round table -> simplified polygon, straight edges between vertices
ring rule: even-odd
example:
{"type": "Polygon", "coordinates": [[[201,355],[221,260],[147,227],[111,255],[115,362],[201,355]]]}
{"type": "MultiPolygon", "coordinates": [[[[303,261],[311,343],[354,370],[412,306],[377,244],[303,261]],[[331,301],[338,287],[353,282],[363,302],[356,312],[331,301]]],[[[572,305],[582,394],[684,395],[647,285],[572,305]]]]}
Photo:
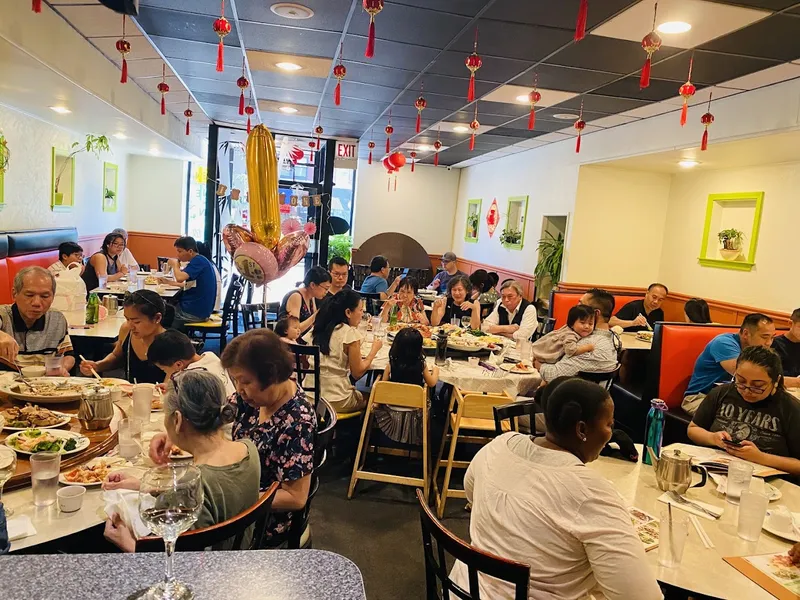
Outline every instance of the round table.
{"type": "MultiPolygon", "coordinates": [[[[737,536],[738,506],[726,503],[725,498],[715,492],[716,486],[710,481],[702,488],[692,488],[684,495],[691,500],[697,500],[726,509],[721,518],[714,521],[698,517],[699,522],[714,544],[714,548],[706,549],[693,527],[691,527],[680,567],[666,568],[658,565],[658,549],[653,549],[645,555],[658,581],[693,592],[726,599],[770,600],[774,597],[724,561],[722,557],[741,556],[786,552],[793,544],[763,531],[757,542],[748,542],[737,536]]],[[[664,493],[657,487],[653,467],[640,463],[634,463],[608,457],[602,457],[586,466],[601,474],[611,482],[629,505],[643,510],[657,517],[665,504],[656,500],[664,493]]],[[[771,508],[779,504],[785,505],[792,511],[800,511],[800,487],[781,479],[774,479],[769,482],[782,492],[782,498],[769,504],[771,508]]],[[[643,447],[637,444],[640,455],[643,447]]]]}

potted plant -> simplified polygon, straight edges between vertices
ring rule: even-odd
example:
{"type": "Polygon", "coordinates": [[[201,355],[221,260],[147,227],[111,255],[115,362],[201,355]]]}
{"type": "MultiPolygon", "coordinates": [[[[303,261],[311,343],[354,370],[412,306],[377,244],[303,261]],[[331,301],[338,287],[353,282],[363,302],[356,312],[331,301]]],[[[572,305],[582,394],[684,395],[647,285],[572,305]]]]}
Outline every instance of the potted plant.
{"type": "Polygon", "coordinates": [[[110,189],[106,188],[104,196],[106,205],[108,207],[112,206],[116,195],[114,191],[110,189]]]}
{"type": "Polygon", "coordinates": [[[548,231],[546,231],[544,237],[540,239],[537,246],[538,254],[538,260],[534,272],[536,280],[536,286],[539,297],[543,297],[548,294],[550,289],[559,283],[563,259],[564,239],[560,232],[556,238],[548,231]]]}
{"type": "Polygon", "coordinates": [[[71,150],[62,163],[55,180],[55,204],[60,206],[63,202],[63,193],[59,192],[60,181],[63,174],[67,167],[77,154],[84,152],[90,152],[100,159],[100,153],[110,151],[109,143],[107,137],[103,135],[98,136],[87,133],[85,143],[75,142],[71,145],[71,150]]]}
{"type": "Polygon", "coordinates": [[[720,242],[720,254],[724,260],[732,261],[738,258],[741,252],[741,243],[744,237],[744,232],[733,228],[721,230],[718,234],[718,238],[720,242]]]}
{"type": "Polygon", "coordinates": [[[480,214],[476,213],[468,215],[467,219],[468,229],[468,234],[470,238],[477,238],[478,234],[478,230],[480,214]]]}
{"type": "Polygon", "coordinates": [[[503,245],[510,246],[518,245],[521,243],[522,235],[522,231],[511,228],[504,228],[501,234],[500,240],[503,245]]]}
{"type": "Polygon", "coordinates": [[[0,131],[0,174],[5,173],[9,165],[10,157],[10,151],[8,147],[6,139],[0,131]]]}
{"type": "Polygon", "coordinates": [[[352,240],[350,236],[346,234],[338,234],[329,237],[328,248],[328,261],[335,257],[340,257],[349,262],[351,261],[352,240]]]}

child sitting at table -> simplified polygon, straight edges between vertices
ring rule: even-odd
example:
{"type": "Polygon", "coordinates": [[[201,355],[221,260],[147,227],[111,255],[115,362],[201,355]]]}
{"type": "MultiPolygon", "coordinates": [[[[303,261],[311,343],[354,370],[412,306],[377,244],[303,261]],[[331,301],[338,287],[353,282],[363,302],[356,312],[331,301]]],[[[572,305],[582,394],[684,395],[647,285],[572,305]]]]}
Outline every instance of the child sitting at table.
{"type": "Polygon", "coordinates": [[[578,345],[579,340],[590,335],[594,330],[595,321],[594,308],[584,305],[576,305],[569,310],[566,325],[543,336],[532,345],[533,357],[543,363],[555,363],[565,355],[569,357],[580,355],[594,350],[594,344],[589,343],[578,345]]]}
{"type": "Polygon", "coordinates": [[[297,343],[301,333],[299,318],[289,315],[277,321],[274,331],[280,337],[282,341],[289,343],[297,343]]]}
{"type": "MultiPolygon", "coordinates": [[[[419,331],[410,327],[398,330],[389,353],[389,362],[382,375],[381,380],[422,386],[426,385],[430,388],[434,388],[438,381],[439,369],[434,365],[431,371],[427,367],[423,350],[423,337],[419,331]]],[[[412,445],[421,445],[423,432],[421,410],[380,405],[375,408],[375,417],[377,425],[386,436],[395,442],[412,445]]]]}

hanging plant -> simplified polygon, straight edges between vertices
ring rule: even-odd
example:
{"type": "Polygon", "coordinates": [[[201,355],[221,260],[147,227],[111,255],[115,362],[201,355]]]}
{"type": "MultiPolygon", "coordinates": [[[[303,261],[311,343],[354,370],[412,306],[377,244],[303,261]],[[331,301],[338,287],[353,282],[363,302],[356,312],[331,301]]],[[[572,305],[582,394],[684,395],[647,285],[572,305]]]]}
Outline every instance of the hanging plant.
{"type": "Polygon", "coordinates": [[[58,193],[61,178],[66,168],[74,157],[81,152],[85,152],[94,154],[96,158],[100,159],[100,152],[110,152],[109,143],[107,137],[103,135],[97,136],[88,133],[84,143],[78,142],[74,142],[71,146],[71,151],[63,162],[56,177],[55,184],[55,192],[58,193]]]}
{"type": "Polygon", "coordinates": [[[538,287],[545,284],[548,279],[551,286],[556,285],[560,280],[561,270],[563,258],[564,242],[563,236],[559,233],[556,238],[548,230],[545,235],[539,242],[537,246],[538,254],[538,260],[534,272],[538,287]]]}
{"type": "Polygon", "coordinates": [[[1,132],[0,135],[0,173],[5,173],[9,166],[10,158],[10,151],[7,144],[7,140],[1,132]]]}
{"type": "Polygon", "coordinates": [[[505,228],[502,232],[500,238],[501,243],[507,245],[515,245],[520,244],[522,237],[522,233],[520,230],[505,228]]]}
{"type": "Polygon", "coordinates": [[[722,249],[729,250],[739,250],[741,247],[741,243],[744,238],[744,232],[741,231],[734,228],[724,229],[718,233],[718,237],[722,249]]]}

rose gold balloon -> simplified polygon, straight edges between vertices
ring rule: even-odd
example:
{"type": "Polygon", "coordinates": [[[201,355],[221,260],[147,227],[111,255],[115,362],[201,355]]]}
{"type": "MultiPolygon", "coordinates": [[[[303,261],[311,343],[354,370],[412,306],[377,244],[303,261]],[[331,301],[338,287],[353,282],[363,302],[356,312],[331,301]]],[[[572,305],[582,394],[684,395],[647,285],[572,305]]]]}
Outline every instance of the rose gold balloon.
{"type": "Polygon", "coordinates": [[[227,224],[222,231],[222,238],[227,252],[232,256],[233,256],[235,252],[242,244],[255,241],[252,233],[242,227],[232,224],[227,224]]]}
{"type": "Polygon", "coordinates": [[[276,259],[272,252],[262,245],[254,242],[248,242],[241,245],[236,251],[234,255],[234,264],[241,275],[247,280],[257,285],[268,283],[279,277],[276,259]]]}
{"type": "Polygon", "coordinates": [[[304,231],[298,231],[282,237],[274,251],[278,267],[278,277],[281,277],[304,258],[307,252],[309,244],[309,237],[304,231]]]}

